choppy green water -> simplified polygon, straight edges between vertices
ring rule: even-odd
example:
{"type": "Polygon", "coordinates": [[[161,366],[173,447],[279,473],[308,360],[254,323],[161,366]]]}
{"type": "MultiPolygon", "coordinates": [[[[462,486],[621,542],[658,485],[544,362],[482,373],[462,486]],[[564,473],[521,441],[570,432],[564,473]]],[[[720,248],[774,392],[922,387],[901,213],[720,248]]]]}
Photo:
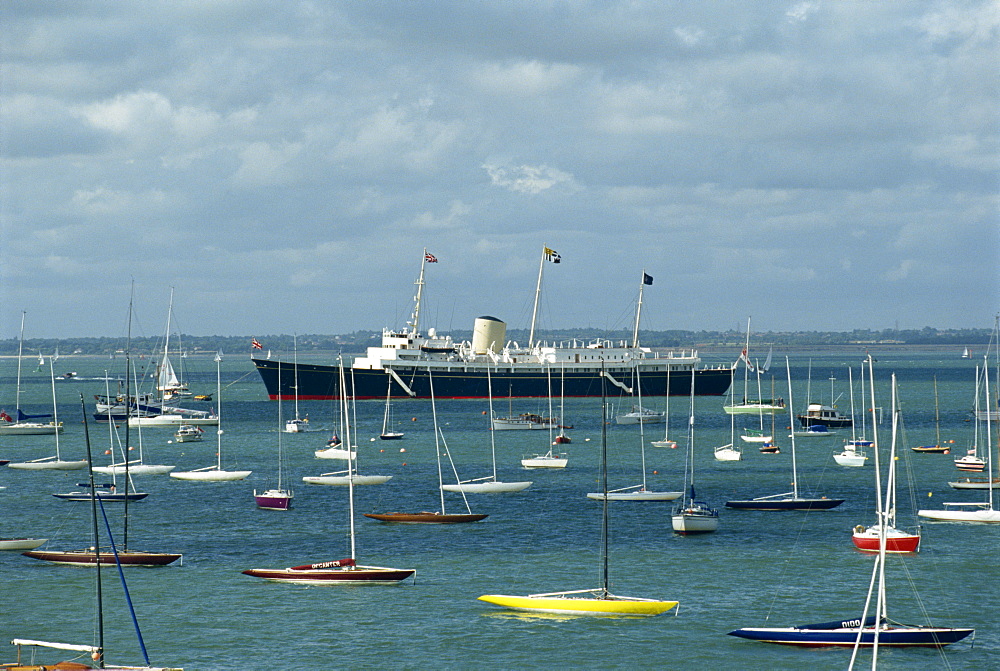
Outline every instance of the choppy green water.
{"type": "MultiPolygon", "coordinates": [[[[282,435],[289,479],[296,485],[295,509],[285,513],[255,509],[251,490],[274,484],[278,415],[247,359],[229,356],[223,365],[224,467],[254,469],[249,480],[232,483],[188,483],[154,475],[137,480],[150,497],[132,507],[130,543],[133,548],[184,553],[183,566],[126,571],[152,662],[194,669],[334,668],[625,668],[846,669],[850,651],[793,649],[728,638],[724,633],[742,626],[783,626],[857,615],[863,605],[872,559],[853,550],[849,530],[874,519],[873,469],[837,467],[831,456],[844,437],[798,440],[799,484],[807,491],[848,500],[835,511],[772,513],[723,510],[719,532],[684,539],[670,533],[670,503],[621,503],[612,506],[612,590],[620,594],[680,600],[679,614],[650,619],[561,618],[518,615],[476,601],[484,592],[526,593],[590,587],[599,585],[599,503],[584,498],[599,485],[600,407],[597,399],[566,401],[566,421],[575,425],[565,472],[523,471],[517,465],[523,454],[547,449],[547,433],[497,433],[500,478],[535,481],[524,493],[469,496],[474,511],[491,514],[484,523],[449,527],[384,525],[358,517],[359,560],[373,564],[417,569],[416,584],[393,587],[313,587],[272,584],[239,574],[246,567],[280,567],[347,556],[346,489],[304,485],[299,478],[337,469],[339,463],[315,459],[336,419],[331,402],[302,402],[299,409],[320,432],[282,435]]],[[[944,655],[932,650],[882,650],[878,663],[885,669],[999,668],[1000,628],[997,616],[999,527],[924,523],[921,554],[890,561],[890,614],[898,621],[976,627],[975,644],[959,643],[944,655]]],[[[87,644],[94,639],[93,570],[43,564],[14,553],[1,553],[4,579],[0,634],[6,641],[16,636],[87,644]]],[[[972,438],[973,361],[959,359],[957,351],[880,351],[875,386],[885,417],[880,436],[888,444],[889,373],[898,373],[908,447],[934,441],[933,377],[938,378],[942,435],[962,451],[972,438]]],[[[406,437],[398,444],[368,440],[381,430],[382,402],[359,403],[360,470],[394,475],[387,485],[357,488],[358,512],[436,509],[438,498],[429,401],[398,402],[395,415],[406,437]]],[[[78,473],[21,472],[0,468],[0,536],[41,536],[56,550],[89,546],[89,505],[59,501],[49,494],[69,490],[86,477],[78,473]]],[[[718,397],[696,401],[697,476],[700,495],[721,508],[727,499],[776,494],[791,489],[789,439],[781,438],[782,455],[763,455],[747,444],[742,463],[715,463],[711,448],[729,441],[729,420],[718,397]]],[[[438,401],[438,413],[460,476],[467,479],[491,473],[485,401],[438,401]]],[[[900,521],[913,524],[912,506],[935,507],[943,501],[977,500],[983,493],[952,491],[945,482],[957,475],[949,455],[920,455],[901,452],[900,521]]],[[[75,369],[79,379],[57,382],[64,457],[84,454],[79,398],[104,392],[104,369],[120,376],[123,361],[62,356],[56,373],[75,369]]],[[[794,353],[792,363],[796,410],[804,409],[808,360],[812,359],[812,398],[830,402],[830,374],[840,410],[849,411],[847,365],[858,371],[863,352],[794,353]]],[[[216,449],[211,429],[202,443],[174,444],[169,429],[148,429],[141,434],[146,460],[190,469],[212,464],[216,449]]],[[[136,663],[141,659],[115,574],[105,570],[107,648],[110,661],[136,663]]],[[[609,427],[611,487],[639,482],[638,427],[609,427]]],[[[651,489],[680,490],[685,451],[647,448],[647,482],[651,489]]],[[[26,411],[46,411],[51,397],[48,375],[25,358],[22,395],[26,411]]],[[[0,458],[23,460],[51,454],[52,437],[32,436],[0,439],[0,458]]],[[[215,370],[210,358],[190,357],[185,365],[195,392],[214,392],[215,370]]],[[[13,409],[15,360],[0,360],[0,406],[13,409]]],[[[686,399],[671,398],[671,434],[680,439],[686,418],[686,399]]],[[[783,357],[773,365],[778,395],[787,396],[783,357]]],[[[96,451],[107,449],[107,428],[90,423],[96,451]]],[[[514,411],[548,410],[534,401],[514,401],[514,411]]],[[[461,509],[461,495],[447,494],[449,511],[461,509]]],[[[787,436],[788,419],[780,417],[778,435],[787,436]]],[[[663,430],[646,426],[647,442],[663,430]]]]}

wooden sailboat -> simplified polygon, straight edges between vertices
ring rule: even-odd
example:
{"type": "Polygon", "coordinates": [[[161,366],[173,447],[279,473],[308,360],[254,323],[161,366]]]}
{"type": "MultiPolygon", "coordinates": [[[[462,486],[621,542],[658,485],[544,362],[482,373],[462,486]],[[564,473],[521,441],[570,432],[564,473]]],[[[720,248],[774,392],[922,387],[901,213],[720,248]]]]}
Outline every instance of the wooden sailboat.
{"type": "MultiPolygon", "coordinates": [[[[602,584],[598,588],[533,594],[523,596],[499,594],[486,594],[477,598],[482,601],[514,610],[565,615],[594,616],[653,616],[662,614],[677,606],[678,602],[616,595],[609,591],[609,504],[606,496],[602,502],[601,531],[601,552],[602,584]]],[[[604,391],[605,383],[603,375],[601,379],[602,395],[601,471],[602,491],[608,493],[607,472],[607,405],[604,391]]]]}
{"type": "MultiPolygon", "coordinates": [[[[25,462],[14,462],[6,464],[10,468],[24,470],[79,470],[85,468],[89,462],[85,460],[63,460],[60,453],[60,432],[54,430],[53,434],[55,443],[55,455],[25,462]]],[[[53,422],[59,426],[54,371],[54,359],[50,357],[50,377],[52,393],[53,411],[53,422]]]]}
{"type": "MultiPolygon", "coordinates": [[[[249,569],[242,571],[243,574],[277,582],[301,584],[346,585],[374,585],[397,584],[415,575],[415,570],[362,565],[357,565],[353,469],[349,468],[347,476],[348,480],[348,519],[350,542],[350,556],[344,559],[311,563],[282,569],[249,569]]],[[[343,428],[344,440],[350,445],[354,439],[351,422],[349,418],[344,421],[343,428]]],[[[340,394],[341,406],[347,405],[347,394],[340,394]]],[[[342,390],[344,379],[343,368],[341,365],[340,376],[342,390]]]]}
{"type": "Polygon", "coordinates": [[[438,426],[434,393],[433,376],[428,368],[428,379],[430,387],[430,395],[435,436],[435,444],[440,500],[440,511],[409,513],[392,512],[388,513],[366,513],[365,517],[384,522],[406,523],[411,524],[421,523],[426,524],[447,524],[476,522],[487,518],[489,514],[473,514],[463,491],[462,493],[467,513],[451,514],[446,513],[441,460],[441,450],[442,444],[447,453],[447,445],[438,426]]]}
{"type": "MultiPolygon", "coordinates": [[[[150,661],[132,604],[124,574],[119,571],[122,586],[144,660],[145,666],[126,666],[110,665],[105,662],[103,594],[101,564],[114,564],[119,568],[129,564],[128,551],[118,552],[105,515],[104,520],[108,535],[110,552],[102,550],[98,528],[98,507],[100,502],[97,496],[92,469],[88,469],[91,494],[91,520],[93,547],[81,552],[91,555],[89,560],[72,563],[95,566],[97,625],[97,645],[78,645],[19,638],[12,639],[12,644],[18,648],[17,659],[14,663],[0,665],[5,671],[64,671],[88,669],[93,667],[74,661],[51,664],[36,664],[33,650],[29,660],[22,663],[22,647],[40,648],[89,653],[97,668],[107,671],[184,671],[179,668],[155,667],[150,665],[150,661]]],[[[81,394],[88,459],[88,463],[92,463],[89,436],[87,428],[86,411],[81,394]]],[[[104,512],[101,504],[102,517],[104,512]]]]}
{"type": "MultiPolygon", "coordinates": [[[[896,483],[896,464],[897,442],[901,430],[900,423],[900,411],[895,373],[892,377],[892,433],[884,498],[881,492],[881,484],[878,435],[877,426],[873,418],[873,432],[876,493],[876,508],[877,522],[870,526],[857,525],[852,535],[852,541],[859,550],[870,552],[879,552],[883,542],[887,553],[912,553],[918,551],[921,537],[919,529],[914,533],[899,529],[896,525],[897,510],[896,483]]],[[[872,383],[872,411],[874,416],[876,406],[875,402],[874,387],[872,383]]],[[[871,360],[869,356],[869,368],[871,373],[871,360]]]]}
{"type": "MultiPolygon", "coordinates": [[[[294,494],[293,490],[283,487],[283,467],[282,435],[283,430],[282,419],[282,401],[279,393],[278,402],[277,467],[277,482],[276,487],[259,492],[255,488],[253,494],[256,505],[260,508],[270,510],[290,510],[294,494]]],[[[281,371],[281,363],[279,360],[278,365],[279,382],[281,371]]]]}
{"type": "Polygon", "coordinates": [[[950,445],[942,445],[940,435],[940,423],[939,408],[937,379],[935,374],[933,381],[934,385],[935,407],[935,419],[936,439],[934,445],[915,446],[911,447],[911,450],[918,453],[941,453],[946,454],[950,453],[950,445]]]}
{"type": "Polygon", "coordinates": [[[685,488],[687,494],[681,503],[674,510],[672,516],[672,527],[675,533],[683,535],[709,533],[717,530],[719,523],[719,512],[704,502],[697,500],[694,485],[694,394],[695,384],[693,370],[689,406],[688,437],[688,449],[686,457],[685,488]]]}
{"type": "MultiPolygon", "coordinates": [[[[117,564],[121,566],[163,566],[181,559],[182,555],[178,553],[165,553],[128,550],[129,513],[128,508],[129,498],[124,496],[123,531],[122,550],[103,551],[93,548],[71,551],[34,550],[22,553],[32,558],[59,564],[94,566],[98,564],[117,564]]],[[[93,477],[94,467],[89,467],[89,488],[88,495],[94,506],[99,501],[103,504],[104,498],[99,493],[93,477]]],[[[88,459],[90,463],[91,451],[89,431],[83,397],[81,393],[80,399],[82,411],[88,459]]]]}
{"type": "Polygon", "coordinates": [[[221,365],[222,353],[218,352],[214,358],[217,365],[217,395],[219,424],[217,430],[216,463],[213,465],[189,471],[171,472],[169,477],[181,480],[192,481],[235,481],[242,480],[251,475],[252,471],[246,470],[222,470],[222,437],[223,433],[221,420],[222,414],[221,409],[222,405],[221,386],[221,365]]]}
{"type": "MultiPolygon", "coordinates": [[[[844,499],[831,499],[824,497],[800,497],[797,476],[795,437],[794,431],[791,435],[792,474],[793,491],[789,492],[746,500],[734,500],[726,502],[726,507],[741,509],[762,510],[823,510],[835,508],[843,503],[844,499]]],[[[788,407],[790,422],[794,424],[794,417],[790,371],[788,357],[786,357],[786,373],[788,377],[788,407]]]]}
{"type": "MultiPolygon", "coordinates": [[[[445,491],[471,493],[503,493],[523,491],[531,485],[533,481],[504,482],[499,480],[497,476],[496,461],[495,431],[492,426],[492,418],[489,432],[491,445],[491,455],[493,467],[492,475],[474,479],[461,481],[455,484],[442,484],[441,489],[445,491]]],[[[487,370],[489,405],[489,416],[493,418],[492,385],[492,378],[489,368],[487,370]]]]}
{"type": "Polygon", "coordinates": [[[21,377],[24,326],[26,312],[22,310],[19,342],[15,400],[15,413],[13,418],[4,411],[0,411],[0,436],[17,435],[49,435],[63,432],[63,426],[54,420],[49,422],[32,420],[43,420],[52,416],[48,414],[36,415],[26,415],[20,407],[21,377]]]}
{"type": "MultiPolygon", "coordinates": [[[[629,501],[671,501],[679,498],[684,492],[674,491],[665,492],[661,491],[652,491],[647,488],[644,429],[644,425],[639,423],[639,432],[641,482],[635,485],[609,490],[605,487],[602,492],[591,492],[586,494],[588,498],[596,500],[629,501]]],[[[641,406],[641,385],[637,384],[640,403],[641,406]]]]}
{"type": "Polygon", "coordinates": [[[393,425],[393,416],[391,408],[391,398],[392,380],[391,376],[387,376],[388,382],[388,386],[386,398],[386,404],[382,430],[379,437],[382,440],[395,440],[402,439],[404,435],[402,432],[395,431],[393,425]]]}

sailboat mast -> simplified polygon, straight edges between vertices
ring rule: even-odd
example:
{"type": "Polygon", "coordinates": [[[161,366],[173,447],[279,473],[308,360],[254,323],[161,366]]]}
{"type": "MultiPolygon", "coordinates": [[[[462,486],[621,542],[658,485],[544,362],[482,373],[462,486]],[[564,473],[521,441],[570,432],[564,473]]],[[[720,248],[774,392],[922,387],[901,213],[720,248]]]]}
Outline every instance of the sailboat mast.
{"type": "MultiPolygon", "coordinates": [[[[348,450],[348,478],[349,502],[350,558],[356,559],[355,531],[354,490],[354,470],[351,463],[352,457],[350,450],[352,445],[351,426],[349,419],[344,424],[344,437],[348,450]]],[[[346,389],[346,382],[342,357],[339,363],[339,379],[342,391],[346,389]]],[[[341,393],[341,409],[344,417],[348,417],[348,412],[347,397],[346,393],[341,393]]]]}
{"type": "Polygon", "coordinates": [[[428,379],[430,390],[432,409],[432,413],[435,436],[435,449],[437,462],[437,466],[441,510],[441,514],[445,515],[445,504],[444,491],[441,485],[443,481],[442,469],[440,455],[440,440],[436,410],[436,406],[432,374],[429,366],[428,369],[428,379]]]}
{"type": "Polygon", "coordinates": [[[867,361],[869,369],[869,385],[872,419],[872,442],[875,460],[876,488],[876,509],[880,524],[884,526],[886,523],[886,511],[883,505],[880,483],[879,454],[878,428],[876,417],[876,405],[873,368],[873,357],[869,354],[867,361]]]}
{"type": "Polygon", "coordinates": [[[796,500],[799,497],[798,492],[796,452],[794,424],[795,420],[793,405],[792,383],[790,373],[789,357],[786,354],[786,373],[788,380],[788,404],[790,423],[793,429],[790,433],[793,481],[793,496],[796,500]]]}
{"type": "MultiPolygon", "coordinates": [[[[130,351],[131,343],[131,325],[133,313],[134,287],[134,279],[131,285],[127,324],[127,335],[125,353],[125,375],[126,379],[125,390],[125,399],[126,415],[124,435],[125,441],[123,453],[124,469],[124,481],[125,495],[123,505],[123,536],[122,541],[123,551],[128,551],[129,492],[130,480],[129,465],[130,457],[129,453],[130,447],[130,421],[132,412],[130,351]]],[[[136,405],[138,410],[138,393],[136,405]]]]}
{"type": "Polygon", "coordinates": [[[54,377],[54,359],[50,356],[50,377],[52,394],[53,410],[53,422],[56,428],[54,435],[55,437],[55,443],[56,459],[57,461],[61,460],[60,449],[59,428],[59,424],[54,377]]]}
{"type": "Polygon", "coordinates": [[[988,354],[984,358],[983,374],[985,394],[985,399],[987,411],[985,424],[986,428],[987,464],[987,478],[989,497],[989,505],[991,509],[993,508],[994,492],[994,482],[992,460],[992,440],[991,425],[992,407],[990,403],[988,366],[988,354]]]}
{"type": "Polygon", "coordinates": [[[220,350],[215,357],[215,361],[217,364],[217,385],[216,400],[217,408],[216,413],[218,424],[216,428],[217,438],[217,469],[221,471],[222,434],[221,399],[221,366],[222,354],[220,350]]]}
{"type": "MultiPolygon", "coordinates": [[[[102,587],[100,565],[100,547],[98,530],[97,507],[97,501],[93,469],[92,454],[85,402],[82,394],[80,394],[81,405],[85,434],[85,443],[86,447],[88,476],[91,495],[92,531],[93,537],[96,578],[98,637],[98,651],[99,657],[97,661],[100,667],[104,666],[103,660],[104,636],[102,587]]],[[[109,425],[114,423],[109,417],[109,425]]]]}
{"type": "Polygon", "coordinates": [[[419,336],[419,324],[422,296],[424,285],[424,276],[426,263],[428,254],[426,248],[424,248],[421,263],[419,277],[415,284],[417,288],[414,309],[411,318],[411,336],[419,336]]]}
{"type": "MultiPolygon", "coordinates": [[[[20,410],[20,391],[21,371],[22,361],[23,339],[24,326],[26,311],[22,311],[19,341],[17,375],[17,379],[15,401],[15,406],[16,410],[20,410]]],[[[19,421],[19,418],[15,418],[15,421],[19,421]]]]}
{"type": "Polygon", "coordinates": [[[534,338],[538,310],[539,304],[544,263],[546,259],[546,249],[543,247],[543,252],[540,258],[540,262],[536,286],[529,336],[529,349],[533,348],[535,343],[534,338]]]}
{"type": "Polygon", "coordinates": [[[491,453],[493,465],[493,481],[497,482],[497,476],[495,450],[495,431],[493,425],[494,414],[493,405],[492,385],[490,368],[487,366],[488,393],[489,401],[489,405],[491,448],[491,453]]]}
{"type": "Polygon", "coordinates": [[[602,416],[601,427],[601,478],[602,504],[602,584],[604,597],[609,593],[609,520],[607,468],[607,418],[605,362],[602,356],[601,397],[602,416]]]}

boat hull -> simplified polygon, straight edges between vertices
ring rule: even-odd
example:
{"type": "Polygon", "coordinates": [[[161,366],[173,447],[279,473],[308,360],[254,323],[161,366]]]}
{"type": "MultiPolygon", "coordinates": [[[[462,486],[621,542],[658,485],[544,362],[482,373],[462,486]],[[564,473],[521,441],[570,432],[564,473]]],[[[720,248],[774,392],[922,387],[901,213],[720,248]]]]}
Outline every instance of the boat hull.
{"type": "Polygon", "coordinates": [[[49,539],[25,538],[15,538],[13,539],[0,539],[0,551],[32,550],[44,544],[49,539]]]}
{"type": "Polygon", "coordinates": [[[760,500],[736,500],[726,502],[725,507],[738,509],[772,511],[793,510],[825,510],[834,508],[842,504],[845,500],[822,498],[818,499],[797,498],[760,500]]]}
{"type": "Polygon", "coordinates": [[[917,515],[922,518],[944,522],[1000,524],[1000,511],[991,509],[985,509],[981,510],[918,510],[917,515]]]}
{"type": "Polygon", "coordinates": [[[11,463],[7,464],[8,468],[23,470],[79,470],[85,468],[88,462],[86,460],[78,461],[54,460],[38,460],[40,461],[11,463]]]}
{"type": "Polygon", "coordinates": [[[254,489],[254,497],[256,505],[261,509],[274,510],[290,510],[294,496],[292,491],[271,489],[259,494],[254,489]]]}
{"type": "Polygon", "coordinates": [[[711,515],[696,513],[682,513],[672,515],[672,527],[675,534],[686,535],[708,533],[714,532],[718,529],[719,521],[718,515],[711,515]]]}
{"type": "Polygon", "coordinates": [[[226,481],[237,481],[242,480],[250,475],[253,471],[231,471],[212,469],[208,470],[179,472],[170,472],[170,477],[175,479],[189,481],[221,482],[226,481]]]}
{"type": "MultiPolygon", "coordinates": [[[[103,502],[124,502],[126,499],[130,501],[138,501],[147,497],[149,493],[141,492],[120,493],[116,492],[99,492],[96,497],[103,502]]],[[[91,501],[92,497],[90,492],[71,492],[67,493],[52,493],[53,496],[60,499],[70,501],[91,501]]]]}
{"type": "Polygon", "coordinates": [[[364,514],[365,517],[384,522],[411,524],[451,524],[476,522],[487,518],[488,514],[442,514],[434,512],[422,512],[420,513],[397,513],[375,514],[364,514]]]}
{"type": "MultiPolygon", "coordinates": [[[[910,534],[890,527],[886,532],[885,552],[894,554],[913,553],[919,552],[920,534],[910,534]]],[[[881,544],[878,527],[871,527],[867,529],[859,527],[852,535],[852,542],[858,550],[870,553],[879,553],[881,544]]]]}
{"type": "Polygon", "coordinates": [[[169,465],[141,464],[131,464],[127,467],[122,464],[107,466],[94,466],[92,470],[96,473],[108,475],[125,475],[126,471],[130,476],[147,475],[161,475],[171,472],[177,466],[169,465]]]}
{"type": "MultiPolygon", "coordinates": [[[[811,647],[832,646],[854,646],[858,637],[858,629],[803,629],[791,627],[789,628],[746,628],[729,632],[728,635],[764,642],[811,647]]],[[[905,627],[891,627],[878,630],[878,646],[939,647],[957,642],[974,633],[974,629],[957,628],[905,627]]],[[[875,629],[867,627],[861,631],[861,646],[872,646],[875,642],[875,629]]]]}
{"type": "Polygon", "coordinates": [[[662,614],[675,607],[678,601],[633,600],[626,598],[617,598],[601,599],[595,598],[531,596],[491,595],[477,597],[482,601],[514,610],[565,615],[600,616],[654,616],[662,614]]]}
{"type": "Polygon", "coordinates": [[[323,585],[384,585],[397,584],[415,575],[415,570],[377,567],[354,566],[352,567],[334,567],[322,569],[299,569],[295,568],[275,569],[250,569],[242,571],[243,574],[271,581],[298,584],[323,585]]]}
{"type": "MultiPolygon", "coordinates": [[[[515,398],[547,398],[550,394],[549,367],[538,364],[498,366],[471,362],[445,366],[436,361],[433,370],[435,397],[440,398],[489,398],[488,370],[492,380],[493,388],[508,391],[507,396],[515,398]]],[[[294,400],[296,379],[300,400],[331,400],[340,398],[337,366],[287,362],[281,361],[280,387],[277,360],[253,359],[271,400],[294,400]]],[[[388,379],[393,379],[390,391],[394,398],[409,396],[384,368],[368,368],[354,367],[351,372],[356,400],[385,399],[388,379]]],[[[557,366],[554,370],[560,370],[560,383],[565,397],[601,397],[600,369],[595,367],[577,371],[566,367],[563,372],[557,366]]],[[[430,398],[427,363],[409,364],[394,363],[392,369],[414,394],[414,398],[430,398]]],[[[695,370],[695,395],[721,396],[728,390],[731,372],[729,368],[695,370]]],[[[663,396],[666,389],[665,360],[650,359],[641,369],[641,392],[643,396],[663,396]]],[[[690,394],[690,377],[675,372],[670,381],[670,395],[690,394]]],[[[608,367],[608,372],[616,379],[632,383],[634,367],[608,367]]]]}
{"type": "Polygon", "coordinates": [[[595,492],[587,493],[587,498],[595,500],[622,501],[672,501],[679,498],[684,494],[681,492],[659,492],[643,490],[636,490],[634,491],[608,492],[606,495],[602,492],[595,492]]]}
{"type": "MultiPolygon", "coordinates": [[[[119,562],[122,566],[164,566],[181,559],[182,555],[176,553],[126,552],[117,552],[117,563],[115,553],[101,551],[99,555],[99,563],[103,565],[114,565],[119,562]]],[[[98,563],[98,559],[92,550],[70,551],[44,551],[34,550],[21,553],[25,556],[56,564],[94,566],[98,563]]]]}
{"type": "Polygon", "coordinates": [[[341,486],[350,486],[352,479],[355,486],[384,484],[394,476],[378,475],[362,475],[354,474],[352,478],[345,475],[311,476],[302,477],[303,482],[314,485],[341,486]]]}
{"type": "Polygon", "coordinates": [[[58,432],[60,434],[64,433],[64,428],[61,422],[57,425],[50,423],[46,424],[31,422],[16,423],[6,424],[0,423],[0,436],[21,435],[54,435],[58,432]]]}
{"type": "Polygon", "coordinates": [[[480,482],[442,485],[441,490],[452,492],[477,493],[502,493],[523,491],[531,485],[532,481],[510,482],[491,481],[489,482],[480,482]]]}
{"type": "Polygon", "coordinates": [[[525,458],[521,460],[522,467],[526,469],[548,469],[565,468],[568,464],[568,458],[562,457],[548,457],[543,455],[529,458],[525,458]]]}

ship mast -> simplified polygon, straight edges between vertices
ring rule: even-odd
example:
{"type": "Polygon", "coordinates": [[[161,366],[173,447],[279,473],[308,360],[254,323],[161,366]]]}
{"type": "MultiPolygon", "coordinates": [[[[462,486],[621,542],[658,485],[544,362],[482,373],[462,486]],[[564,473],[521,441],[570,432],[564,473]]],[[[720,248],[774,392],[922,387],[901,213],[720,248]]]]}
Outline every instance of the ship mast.
{"type": "Polygon", "coordinates": [[[643,292],[645,284],[652,284],[652,277],[646,274],[645,270],[643,268],[642,278],[637,306],[635,323],[632,346],[634,348],[639,348],[639,330],[641,311],[643,299],[643,292]]]}
{"type": "Polygon", "coordinates": [[[424,288],[424,278],[425,266],[428,255],[426,248],[424,248],[421,261],[420,272],[418,279],[415,283],[417,290],[415,298],[415,304],[410,323],[411,329],[410,334],[413,336],[419,336],[419,319],[423,288],[424,288]]]}

